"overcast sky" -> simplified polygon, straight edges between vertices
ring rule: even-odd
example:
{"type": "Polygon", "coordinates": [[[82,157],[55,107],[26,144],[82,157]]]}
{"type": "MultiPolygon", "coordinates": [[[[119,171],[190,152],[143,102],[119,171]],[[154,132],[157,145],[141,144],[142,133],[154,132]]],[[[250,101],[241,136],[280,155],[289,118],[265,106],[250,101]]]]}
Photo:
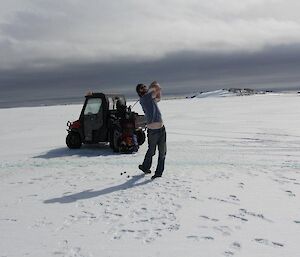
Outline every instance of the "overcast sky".
{"type": "Polygon", "coordinates": [[[0,89],[7,95],[25,90],[52,94],[63,93],[77,95],[89,88],[93,89],[130,92],[137,82],[148,83],[155,79],[161,81],[167,92],[189,92],[195,90],[206,90],[231,86],[244,86],[256,88],[273,87],[287,88],[300,86],[299,70],[300,66],[300,1],[296,0],[155,0],[148,1],[134,0],[113,1],[91,0],[0,0],[0,89]]]}

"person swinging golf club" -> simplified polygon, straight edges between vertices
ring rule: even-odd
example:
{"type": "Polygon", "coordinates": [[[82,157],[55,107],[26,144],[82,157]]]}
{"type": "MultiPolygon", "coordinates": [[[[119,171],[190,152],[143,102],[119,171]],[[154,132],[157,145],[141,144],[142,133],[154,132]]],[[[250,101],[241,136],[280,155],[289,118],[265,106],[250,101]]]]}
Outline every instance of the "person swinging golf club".
{"type": "Polygon", "coordinates": [[[146,154],[142,165],[139,165],[139,169],[143,171],[146,175],[151,173],[152,159],[155,154],[157,146],[159,154],[157,165],[155,173],[150,179],[154,179],[162,176],[164,170],[166,154],[166,132],[165,127],[163,123],[162,116],[157,104],[161,98],[161,87],[157,81],[153,81],[149,87],[143,84],[138,84],[136,87],[136,91],[140,98],[139,100],[146,117],[147,127],[148,149],[146,154]]]}

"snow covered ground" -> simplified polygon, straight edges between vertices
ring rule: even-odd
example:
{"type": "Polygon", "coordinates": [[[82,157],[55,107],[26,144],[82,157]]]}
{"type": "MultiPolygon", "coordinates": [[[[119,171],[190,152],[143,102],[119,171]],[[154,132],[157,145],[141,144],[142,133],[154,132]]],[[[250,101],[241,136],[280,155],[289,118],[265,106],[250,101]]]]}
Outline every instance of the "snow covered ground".
{"type": "Polygon", "coordinates": [[[0,110],[1,125],[0,132],[0,257],[11,257],[30,256],[105,257],[202,256],[299,257],[300,219],[300,98],[296,95],[278,95],[172,100],[167,100],[160,103],[168,134],[168,150],[166,168],[163,178],[152,181],[137,170],[137,166],[142,160],[146,150],[145,144],[137,154],[131,155],[113,154],[107,146],[84,147],[78,150],[70,150],[65,147],[66,121],[78,119],[81,105],[4,109],[0,110]]]}

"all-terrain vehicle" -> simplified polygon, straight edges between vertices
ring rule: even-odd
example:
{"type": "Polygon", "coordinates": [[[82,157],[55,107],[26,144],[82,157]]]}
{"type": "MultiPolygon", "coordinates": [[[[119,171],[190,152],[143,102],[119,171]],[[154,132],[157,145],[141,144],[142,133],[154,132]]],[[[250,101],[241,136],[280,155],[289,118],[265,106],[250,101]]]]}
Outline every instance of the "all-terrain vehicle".
{"type": "Polygon", "coordinates": [[[123,95],[98,93],[89,93],[85,96],[85,100],[79,119],[73,122],[68,121],[67,126],[68,134],[66,138],[66,143],[69,148],[72,149],[80,148],[82,144],[95,144],[101,142],[108,142],[114,152],[125,152],[129,153],[138,151],[139,146],[143,144],[145,140],[145,128],[146,124],[144,115],[139,115],[138,113],[131,111],[131,107],[127,107],[125,98],[123,95]]]}

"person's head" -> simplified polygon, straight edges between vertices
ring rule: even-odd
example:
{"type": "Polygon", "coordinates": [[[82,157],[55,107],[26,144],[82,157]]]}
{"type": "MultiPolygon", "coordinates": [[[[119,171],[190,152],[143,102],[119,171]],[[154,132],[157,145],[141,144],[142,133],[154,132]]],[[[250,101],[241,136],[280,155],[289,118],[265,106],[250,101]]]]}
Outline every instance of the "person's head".
{"type": "Polygon", "coordinates": [[[148,89],[148,87],[146,85],[142,84],[138,84],[136,87],[136,91],[139,96],[141,97],[147,93],[148,89]]]}

